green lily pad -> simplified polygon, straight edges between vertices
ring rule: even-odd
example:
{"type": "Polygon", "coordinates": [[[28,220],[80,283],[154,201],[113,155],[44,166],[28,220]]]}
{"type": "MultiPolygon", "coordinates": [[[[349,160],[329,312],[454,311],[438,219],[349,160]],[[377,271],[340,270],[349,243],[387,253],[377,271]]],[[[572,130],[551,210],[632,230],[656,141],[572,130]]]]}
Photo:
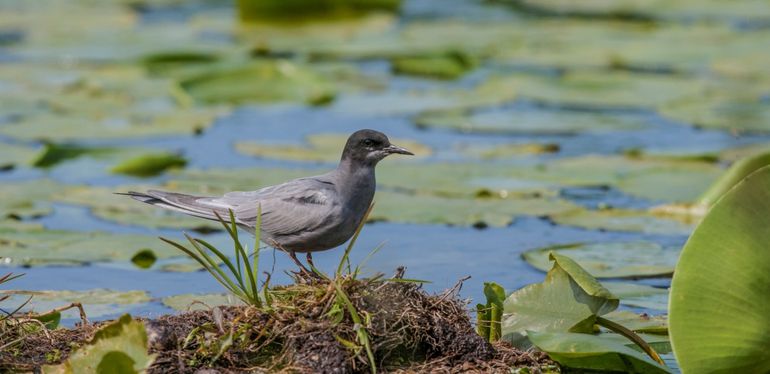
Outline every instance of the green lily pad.
{"type": "Polygon", "coordinates": [[[0,170],[6,170],[14,168],[18,166],[27,166],[33,163],[37,152],[34,148],[11,144],[2,143],[0,146],[0,170]]]}
{"type": "Polygon", "coordinates": [[[735,162],[727,171],[700,196],[698,203],[707,206],[711,206],[717,202],[720,198],[737,184],[746,177],[755,171],[765,166],[770,165],[770,152],[764,152],[752,155],[735,162]]]}
{"type": "MultiPolygon", "coordinates": [[[[620,299],[621,304],[631,306],[649,309],[668,311],[668,301],[669,295],[668,290],[635,283],[615,282],[604,282],[603,285],[620,299]]],[[[628,327],[625,323],[620,323],[624,325],[628,327]]]]}
{"type": "Polygon", "coordinates": [[[537,101],[570,107],[607,108],[633,108],[652,109],[681,98],[697,94],[703,90],[704,86],[702,82],[687,77],[623,72],[606,72],[574,71],[555,77],[518,74],[495,78],[498,84],[508,84],[516,88],[521,96],[537,101]]]}
{"type": "Polygon", "coordinates": [[[251,62],[240,66],[209,69],[199,75],[188,77],[181,81],[181,86],[195,99],[204,103],[224,103],[271,102],[292,101],[313,104],[324,104],[334,99],[336,92],[333,82],[306,66],[297,64],[286,60],[264,60],[251,62]]]}
{"type": "Polygon", "coordinates": [[[97,156],[107,154],[112,152],[115,150],[108,148],[100,148],[80,146],[75,144],[63,144],[47,143],[42,151],[38,155],[33,163],[34,166],[39,167],[50,167],[64,161],[80,157],[86,155],[93,155],[97,156]]]}
{"type": "Polygon", "coordinates": [[[770,344],[770,303],[766,302],[770,291],[770,253],[766,244],[770,241],[770,220],[767,213],[770,209],[770,167],[764,167],[747,177],[721,197],[705,216],[684,247],[672,281],[670,304],[670,334],[675,355],[683,373],[710,373],[761,373],[770,371],[770,359],[766,349],[770,344]]]}
{"type": "Polygon", "coordinates": [[[437,128],[448,128],[469,133],[512,134],[518,134],[569,135],[590,132],[600,133],[641,129],[644,125],[642,120],[634,116],[577,111],[550,110],[495,109],[469,113],[456,110],[427,112],[416,117],[415,122],[418,127],[437,128]]]}
{"type": "MultiPolygon", "coordinates": [[[[64,290],[56,291],[0,291],[0,295],[4,294],[12,296],[4,302],[13,307],[23,304],[31,295],[32,299],[21,311],[33,311],[37,313],[42,313],[77,302],[82,304],[88,318],[95,318],[127,312],[134,308],[150,302],[151,298],[145,291],[136,290],[132,291],[117,291],[105,289],[91,289],[93,290],[77,291],[64,290]]],[[[61,312],[62,318],[71,319],[80,319],[79,311],[74,308],[61,312]]]]}
{"type": "Polygon", "coordinates": [[[15,217],[27,218],[41,216],[49,214],[52,210],[50,202],[50,198],[61,186],[49,180],[44,179],[42,180],[20,182],[5,182],[0,185],[0,218],[15,217]]]}
{"type": "Polygon", "coordinates": [[[187,294],[170,296],[162,299],[163,304],[168,307],[178,311],[208,310],[216,306],[227,305],[244,305],[241,301],[232,295],[228,294],[214,293],[216,294],[187,294]]]}
{"type": "Polygon", "coordinates": [[[150,367],[156,356],[155,354],[148,354],[148,339],[144,324],[140,321],[133,320],[130,315],[126,314],[119,319],[97,330],[88,345],[83,346],[73,352],[65,362],[60,365],[43,367],[43,373],[50,374],[98,373],[139,373],[144,372],[150,367]]]}
{"type": "Polygon", "coordinates": [[[547,353],[553,359],[563,366],[582,370],[645,373],[672,373],[668,368],[659,364],[646,355],[612,339],[604,339],[600,336],[580,333],[529,331],[529,337],[533,344],[539,349],[547,353]]]}
{"type": "Polygon", "coordinates": [[[546,271],[551,267],[548,253],[558,253],[570,257],[594,277],[601,278],[615,278],[665,276],[671,275],[679,255],[679,250],[675,248],[664,248],[657,244],[650,242],[638,241],[634,242],[586,243],[579,243],[553,246],[526,251],[521,255],[525,261],[539,270],[546,271]]]}
{"type": "Polygon", "coordinates": [[[165,245],[155,237],[151,236],[124,234],[114,234],[98,232],[79,232],[55,230],[25,230],[23,231],[0,231],[0,249],[4,258],[3,265],[20,266],[61,265],[77,265],[94,262],[117,261],[130,261],[138,252],[150,249],[157,258],[167,258],[181,254],[165,245]]]}
{"type": "Polygon", "coordinates": [[[486,160],[495,159],[503,159],[542,154],[555,153],[560,150],[560,146],[556,143],[525,143],[521,144],[505,144],[491,147],[487,146],[470,146],[461,148],[463,154],[473,157],[486,160]]]}
{"type": "MultiPolygon", "coordinates": [[[[631,330],[638,333],[642,333],[660,335],[667,335],[668,331],[668,327],[667,318],[664,316],[652,316],[645,314],[638,314],[625,310],[616,310],[605,315],[604,317],[614,322],[618,323],[631,330]]],[[[606,282],[602,284],[608,285],[612,283],[606,282]]],[[[632,343],[626,339],[626,343],[632,343]]],[[[621,304],[623,303],[621,299],[621,304]]]]}
{"type": "Polygon", "coordinates": [[[672,2],[666,1],[638,2],[630,0],[613,1],[603,0],[593,0],[577,2],[558,0],[537,1],[533,0],[510,0],[530,9],[561,15],[576,15],[592,17],[607,17],[674,20],[681,21],[704,20],[712,20],[732,21],[736,20],[755,21],[770,21],[770,5],[763,2],[749,1],[738,1],[733,4],[726,4],[717,0],[683,0],[672,2]]]}
{"type": "MultiPolygon", "coordinates": [[[[348,135],[336,134],[317,134],[308,136],[307,141],[310,146],[276,145],[265,144],[250,142],[238,142],[235,146],[237,151],[244,154],[269,158],[303,161],[336,162],[340,159],[341,151],[344,147],[348,135]]],[[[418,157],[428,156],[431,152],[430,148],[415,141],[395,138],[390,141],[411,151],[418,157]]]]}
{"type": "Polygon", "coordinates": [[[400,57],[391,60],[393,73],[400,74],[421,76],[445,79],[454,79],[458,78],[475,67],[477,63],[473,57],[460,52],[439,56],[400,57]]]}
{"type": "Polygon", "coordinates": [[[481,227],[491,226],[498,227],[506,226],[512,223],[516,216],[547,216],[580,209],[580,207],[564,200],[553,198],[466,199],[449,198],[427,195],[413,195],[381,191],[375,195],[376,205],[369,218],[375,220],[429,224],[470,225],[481,227]]]}
{"type": "Polygon", "coordinates": [[[10,115],[14,120],[0,127],[0,134],[23,140],[46,140],[52,142],[75,142],[87,139],[105,139],[171,135],[199,132],[209,126],[214,119],[225,112],[224,108],[212,107],[190,107],[192,99],[173,82],[167,80],[147,78],[142,70],[135,67],[109,65],[100,69],[72,69],[64,71],[45,66],[39,67],[17,66],[13,65],[9,67],[11,74],[1,77],[19,86],[15,94],[21,102],[2,111],[6,115],[10,115]]]}
{"type": "Polygon", "coordinates": [[[678,100],[672,101],[660,108],[661,113],[665,116],[675,120],[696,125],[703,128],[728,130],[734,133],[755,132],[770,132],[770,109],[767,104],[766,99],[767,92],[752,92],[742,86],[733,88],[721,87],[717,90],[711,90],[705,94],[700,94],[684,97],[678,100]],[[723,92],[727,90],[731,92],[723,92]]]}
{"type": "Polygon", "coordinates": [[[554,215],[550,217],[557,224],[577,227],[594,230],[635,232],[664,235],[689,235],[697,222],[697,217],[655,214],[647,211],[616,209],[603,209],[601,210],[576,210],[554,215]]]}
{"type": "Polygon", "coordinates": [[[550,259],[554,262],[543,283],[528,285],[514,292],[505,300],[502,327],[503,338],[520,347],[527,347],[528,343],[526,337],[533,332],[574,332],[589,333],[593,331],[596,318],[618,308],[618,299],[576,263],[567,257],[552,252],[550,259]]]}
{"type": "Polygon", "coordinates": [[[182,168],[187,164],[187,160],[180,155],[169,153],[154,153],[150,154],[146,154],[126,160],[115,166],[111,170],[111,172],[141,177],[148,177],[157,175],[171,168],[182,168]]]}

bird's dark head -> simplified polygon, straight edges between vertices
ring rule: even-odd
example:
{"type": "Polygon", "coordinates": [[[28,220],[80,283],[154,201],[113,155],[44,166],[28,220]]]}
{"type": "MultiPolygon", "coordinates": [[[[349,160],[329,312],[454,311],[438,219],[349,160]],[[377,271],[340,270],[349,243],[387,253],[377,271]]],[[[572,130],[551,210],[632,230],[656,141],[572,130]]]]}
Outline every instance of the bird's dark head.
{"type": "Polygon", "coordinates": [[[343,151],[342,158],[343,161],[347,160],[357,163],[367,165],[374,165],[387,156],[395,153],[409,155],[414,155],[411,152],[401,147],[391,144],[387,136],[380,132],[373,130],[366,129],[357,131],[349,137],[343,151]]]}

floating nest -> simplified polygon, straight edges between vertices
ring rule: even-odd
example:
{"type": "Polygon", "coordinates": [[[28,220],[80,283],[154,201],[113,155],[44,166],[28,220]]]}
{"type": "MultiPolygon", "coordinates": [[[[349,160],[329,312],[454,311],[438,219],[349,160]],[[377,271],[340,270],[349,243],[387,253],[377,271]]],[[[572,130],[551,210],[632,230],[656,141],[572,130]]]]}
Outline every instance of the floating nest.
{"type": "MultiPolygon", "coordinates": [[[[540,372],[540,368],[554,365],[542,352],[520,351],[503,343],[490,344],[475,332],[464,302],[457,298],[457,287],[438,295],[429,295],[416,283],[388,280],[381,277],[354,279],[349,277],[335,280],[357,311],[361,323],[354,322],[331,281],[304,279],[294,285],[272,288],[270,307],[226,306],[143,320],[148,334],[149,352],[158,354],[148,373],[230,373],[255,372],[344,373],[367,373],[372,371],[369,355],[360,335],[366,334],[378,371],[396,373],[436,372],[443,373],[476,372],[511,372],[511,368],[529,368],[532,373],[540,372]]],[[[18,340],[11,348],[0,351],[0,371],[36,371],[43,365],[55,364],[64,361],[71,351],[89,340],[98,326],[80,326],[74,328],[32,332],[19,341],[19,335],[10,330],[2,340],[6,342],[18,340]]]]}

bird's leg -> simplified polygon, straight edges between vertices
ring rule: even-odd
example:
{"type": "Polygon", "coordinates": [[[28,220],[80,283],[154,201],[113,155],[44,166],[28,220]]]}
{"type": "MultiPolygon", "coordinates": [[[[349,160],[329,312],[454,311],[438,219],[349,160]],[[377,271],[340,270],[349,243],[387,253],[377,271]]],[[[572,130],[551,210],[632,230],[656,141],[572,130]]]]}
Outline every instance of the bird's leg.
{"type": "Polygon", "coordinates": [[[306,255],[306,260],[309,265],[310,265],[311,269],[316,267],[315,266],[313,262],[312,255],[312,253],[311,252],[307,252],[306,255]]]}
{"type": "Polygon", "coordinates": [[[299,260],[296,255],[297,254],[293,251],[286,251],[290,257],[300,269],[301,272],[309,274],[313,273],[307,269],[299,260]]]}

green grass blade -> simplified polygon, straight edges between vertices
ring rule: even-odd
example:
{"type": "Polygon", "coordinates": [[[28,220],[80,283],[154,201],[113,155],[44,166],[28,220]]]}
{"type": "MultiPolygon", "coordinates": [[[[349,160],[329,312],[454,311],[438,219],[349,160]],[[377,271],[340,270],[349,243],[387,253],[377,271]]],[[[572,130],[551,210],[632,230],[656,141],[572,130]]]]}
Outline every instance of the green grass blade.
{"type": "Polygon", "coordinates": [[[374,203],[372,203],[367,210],[364,216],[359,224],[344,253],[341,259],[337,269],[336,274],[338,277],[341,273],[344,264],[347,263],[347,267],[348,273],[351,273],[350,265],[349,260],[349,255],[360,233],[368,218],[368,217],[374,206],[374,203]]]}
{"type": "Polygon", "coordinates": [[[199,256],[185,247],[178,243],[172,240],[160,237],[161,240],[173,246],[182,251],[199,263],[202,266],[221,284],[228,290],[233,294],[238,295],[239,293],[234,289],[218,275],[216,270],[212,269],[210,264],[205,261],[199,256]]]}
{"type": "Polygon", "coordinates": [[[261,203],[257,203],[257,213],[255,225],[255,230],[254,234],[255,238],[253,250],[253,273],[258,275],[259,269],[259,257],[261,229],[262,215],[261,203]]]}
{"type": "Polygon", "coordinates": [[[338,282],[332,282],[336,290],[338,296],[345,306],[349,313],[355,325],[360,326],[356,333],[360,344],[364,345],[369,360],[372,373],[376,373],[376,363],[370,343],[368,334],[366,330],[363,326],[362,321],[355,307],[352,303],[349,298],[341,287],[338,282]]]}
{"type": "Polygon", "coordinates": [[[209,243],[201,239],[191,239],[206,247],[210,251],[226,265],[230,271],[235,277],[242,289],[244,287],[244,283],[242,278],[236,269],[234,265],[226,255],[220,251],[215,247],[209,243]]]}
{"type": "Polygon", "coordinates": [[[360,272],[361,267],[363,267],[368,261],[368,260],[383,248],[386,242],[382,242],[376,247],[371,251],[367,255],[355,268],[354,272],[353,273],[353,277],[356,278],[360,272]]]}
{"type": "MultiPolygon", "coordinates": [[[[225,281],[229,284],[231,289],[238,290],[241,292],[236,292],[237,295],[243,295],[243,287],[238,287],[224,272],[219,266],[205,251],[196,240],[188,235],[186,235],[188,239],[204,259],[209,263],[211,268],[215,270],[223,279],[225,281]]],[[[218,250],[216,253],[221,254],[218,250]]]]}

